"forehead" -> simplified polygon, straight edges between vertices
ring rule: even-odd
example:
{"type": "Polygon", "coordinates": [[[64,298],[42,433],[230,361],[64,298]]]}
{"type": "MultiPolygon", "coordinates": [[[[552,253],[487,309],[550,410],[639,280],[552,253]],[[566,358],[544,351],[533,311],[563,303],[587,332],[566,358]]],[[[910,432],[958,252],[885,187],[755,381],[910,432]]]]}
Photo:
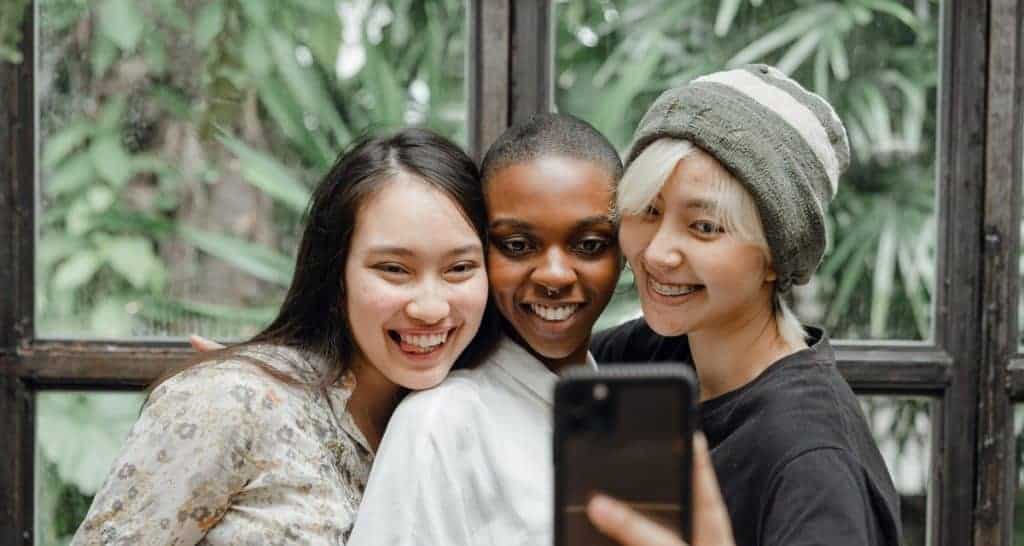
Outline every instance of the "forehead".
{"type": "Polygon", "coordinates": [[[710,203],[714,203],[720,200],[726,185],[736,183],[729,172],[712,156],[696,148],[693,153],[677,162],[675,167],[662,187],[661,193],[662,197],[673,201],[699,199],[710,203]]]}
{"type": "Polygon", "coordinates": [[[441,253],[451,245],[463,245],[480,241],[463,211],[451,197],[426,183],[405,175],[399,175],[366,198],[357,212],[352,244],[353,250],[372,245],[398,246],[427,251],[435,248],[441,253]]]}
{"type": "Polygon", "coordinates": [[[573,222],[585,218],[608,213],[613,199],[613,180],[610,174],[596,163],[560,156],[549,156],[513,164],[503,168],[493,174],[486,184],[486,196],[489,220],[514,218],[532,223],[573,222]]]}

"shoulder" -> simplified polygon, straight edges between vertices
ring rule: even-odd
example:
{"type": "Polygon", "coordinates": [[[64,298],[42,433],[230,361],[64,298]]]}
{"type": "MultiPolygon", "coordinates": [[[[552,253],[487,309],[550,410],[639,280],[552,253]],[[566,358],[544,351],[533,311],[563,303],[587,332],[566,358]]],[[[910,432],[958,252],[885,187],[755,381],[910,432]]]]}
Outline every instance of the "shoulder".
{"type": "Polygon", "coordinates": [[[171,377],[158,386],[147,398],[141,416],[162,420],[183,420],[203,421],[208,429],[222,428],[233,433],[256,433],[258,428],[283,419],[282,410],[296,403],[301,396],[300,387],[287,385],[271,375],[254,363],[241,358],[232,357],[226,360],[198,364],[171,377]]]}
{"type": "Polygon", "coordinates": [[[625,362],[646,362],[691,361],[688,343],[686,336],[664,337],[653,331],[643,318],[639,318],[596,333],[591,339],[591,351],[598,363],[625,362]]]}
{"type": "Polygon", "coordinates": [[[470,370],[456,370],[437,386],[429,389],[414,392],[405,397],[395,410],[386,430],[412,429],[419,436],[436,434],[440,430],[448,431],[465,424],[484,406],[479,392],[484,379],[485,367],[480,367],[470,370]]]}

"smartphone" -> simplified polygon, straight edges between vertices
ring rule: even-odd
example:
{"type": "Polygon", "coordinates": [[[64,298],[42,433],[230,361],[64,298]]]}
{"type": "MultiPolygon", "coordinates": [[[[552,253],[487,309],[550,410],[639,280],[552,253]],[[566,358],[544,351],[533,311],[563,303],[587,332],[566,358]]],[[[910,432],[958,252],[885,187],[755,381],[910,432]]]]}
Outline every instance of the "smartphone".
{"type": "Polygon", "coordinates": [[[599,369],[574,368],[564,374],[556,385],[554,406],[555,546],[581,546],[616,545],[591,524],[585,512],[586,504],[595,492],[602,492],[618,499],[668,528],[676,531],[689,542],[691,525],[692,439],[696,422],[696,381],[690,368],[681,364],[602,365],[599,369]]]}

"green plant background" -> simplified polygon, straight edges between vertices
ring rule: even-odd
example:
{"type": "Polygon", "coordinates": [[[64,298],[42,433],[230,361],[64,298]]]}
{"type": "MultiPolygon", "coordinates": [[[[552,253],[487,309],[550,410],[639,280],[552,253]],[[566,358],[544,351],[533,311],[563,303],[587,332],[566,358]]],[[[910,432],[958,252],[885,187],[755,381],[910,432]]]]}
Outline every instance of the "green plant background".
{"type": "MultiPolygon", "coordinates": [[[[462,0],[37,0],[40,202],[35,321],[41,336],[59,338],[165,338],[199,331],[220,339],[248,336],[271,318],[290,278],[296,234],[309,190],[340,150],[361,133],[412,124],[425,125],[466,144],[466,12],[462,0]]],[[[794,306],[803,319],[825,325],[835,338],[924,340],[930,337],[935,266],[935,137],[939,6],[937,0],[642,0],[555,0],[555,96],[558,109],[589,119],[622,150],[645,108],[663,89],[700,74],[747,62],[772,62],[830,100],[848,127],[854,160],[830,212],[830,250],[813,284],[796,292],[794,306]]],[[[66,542],[138,410],[138,395],[63,393],[39,395],[39,545],[66,542]]],[[[881,441],[926,444],[920,419],[928,417],[928,401],[871,398],[866,411],[883,413],[875,432],[881,441]]],[[[27,0],[0,3],[0,62],[26,62],[17,44],[27,0]]],[[[599,327],[613,324],[638,312],[628,272],[599,327]]]]}

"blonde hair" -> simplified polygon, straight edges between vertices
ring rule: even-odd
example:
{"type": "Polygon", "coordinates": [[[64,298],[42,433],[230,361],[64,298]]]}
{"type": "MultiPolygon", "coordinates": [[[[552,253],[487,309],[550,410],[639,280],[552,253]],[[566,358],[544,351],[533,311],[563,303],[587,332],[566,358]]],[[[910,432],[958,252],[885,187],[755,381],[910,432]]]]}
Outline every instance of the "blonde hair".
{"type": "MultiPolygon", "coordinates": [[[[618,216],[639,214],[652,204],[680,161],[698,152],[699,148],[688,140],[661,138],[647,145],[641,154],[631,162],[618,185],[616,199],[616,212],[618,216]]],[[[714,210],[709,211],[718,218],[729,235],[755,246],[761,251],[770,265],[772,260],[771,251],[766,239],[760,215],[752,196],[732,174],[716,160],[715,169],[709,181],[714,210]]],[[[772,299],[773,311],[778,333],[787,344],[799,347],[806,342],[807,334],[779,291],[773,287],[772,299]]]]}

